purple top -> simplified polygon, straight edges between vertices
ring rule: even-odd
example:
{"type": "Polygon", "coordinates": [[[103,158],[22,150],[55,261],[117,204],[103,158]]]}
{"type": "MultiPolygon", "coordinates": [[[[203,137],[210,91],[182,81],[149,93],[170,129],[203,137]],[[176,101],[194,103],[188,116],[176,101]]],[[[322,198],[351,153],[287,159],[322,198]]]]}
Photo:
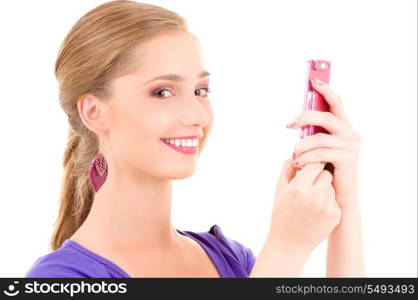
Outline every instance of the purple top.
{"type": "MultiPolygon", "coordinates": [[[[85,278],[129,278],[130,276],[122,269],[114,263],[107,259],[85,248],[71,239],[65,240],[60,248],[48,254],[38,258],[26,274],[25,277],[38,278],[45,278],[49,277],[58,278],[63,277],[74,278],[78,277],[85,278]]],[[[176,229],[179,233],[194,239],[205,251],[217,270],[221,277],[235,278],[236,277],[248,277],[251,271],[256,259],[251,249],[236,241],[228,238],[224,236],[219,226],[214,224],[208,232],[199,232],[183,231],[176,229]]]]}

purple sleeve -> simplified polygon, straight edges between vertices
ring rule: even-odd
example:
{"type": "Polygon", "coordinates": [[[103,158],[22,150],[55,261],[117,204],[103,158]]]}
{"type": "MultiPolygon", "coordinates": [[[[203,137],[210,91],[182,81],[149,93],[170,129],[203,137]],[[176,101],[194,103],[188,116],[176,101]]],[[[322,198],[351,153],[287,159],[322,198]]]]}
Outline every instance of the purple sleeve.
{"type": "Polygon", "coordinates": [[[247,277],[249,276],[255,263],[256,259],[256,258],[251,249],[244,246],[244,247],[245,265],[244,267],[246,271],[247,275],[247,277]]]}
{"type": "Polygon", "coordinates": [[[89,277],[84,274],[78,271],[70,266],[61,265],[57,264],[41,264],[35,265],[25,274],[25,277],[30,278],[84,278],[89,277]]]}
{"type": "Polygon", "coordinates": [[[105,270],[101,265],[96,263],[77,253],[66,250],[60,250],[48,254],[37,259],[26,273],[24,277],[35,278],[87,278],[108,277],[105,270]]]}
{"type": "Polygon", "coordinates": [[[240,273],[244,273],[243,276],[248,277],[252,270],[254,263],[255,265],[256,258],[251,249],[243,244],[233,239],[226,237],[219,226],[215,224],[211,229],[210,232],[214,234],[224,244],[228,250],[239,264],[241,269],[240,273]]]}

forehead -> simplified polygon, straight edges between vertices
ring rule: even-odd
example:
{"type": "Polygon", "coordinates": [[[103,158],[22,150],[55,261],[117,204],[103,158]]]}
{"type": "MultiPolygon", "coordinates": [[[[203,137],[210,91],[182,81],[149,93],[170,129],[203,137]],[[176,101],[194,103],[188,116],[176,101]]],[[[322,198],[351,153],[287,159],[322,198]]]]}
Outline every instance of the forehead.
{"type": "Polygon", "coordinates": [[[204,69],[203,62],[203,55],[199,43],[192,34],[180,31],[175,31],[161,34],[141,44],[134,52],[134,56],[138,63],[139,68],[138,69],[137,74],[145,77],[161,75],[161,74],[168,73],[180,74],[186,76],[193,74],[193,76],[204,69]]]}

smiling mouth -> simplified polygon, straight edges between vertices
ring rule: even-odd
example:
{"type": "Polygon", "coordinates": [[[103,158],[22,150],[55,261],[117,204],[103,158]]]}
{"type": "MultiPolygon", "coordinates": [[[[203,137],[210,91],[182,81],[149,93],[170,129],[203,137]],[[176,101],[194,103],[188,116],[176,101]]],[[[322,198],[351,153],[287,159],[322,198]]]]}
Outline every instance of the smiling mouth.
{"type": "Polygon", "coordinates": [[[176,139],[168,138],[170,139],[162,138],[161,141],[172,149],[184,154],[192,154],[196,153],[199,147],[199,140],[198,138],[192,139],[176,139]]]}
{"type": "Polygon", "coordinates": [[[161,138],[160,140],[167,144],[172,145],[178,147],[182,147],[186,148],[187,147],[194,148],[199,146],[200,139],[199,138],[187,139],[183,139],[165,138],[161,138]]]}

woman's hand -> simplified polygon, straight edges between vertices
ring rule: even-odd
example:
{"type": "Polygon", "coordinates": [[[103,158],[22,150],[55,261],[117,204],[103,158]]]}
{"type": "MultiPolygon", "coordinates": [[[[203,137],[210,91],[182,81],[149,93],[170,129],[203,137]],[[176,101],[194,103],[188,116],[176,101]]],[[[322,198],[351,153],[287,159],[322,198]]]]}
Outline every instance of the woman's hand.
{"type": "Polygon", "coordinates": [[[314,111],[307,111],[303,112],[292,122],[288,124],[288,128],[300,128],[306,125],[316,125],[324,128],[331,134],[318,133],[311,136],[307,136],[297,142],[294,149],[293,159],[295,168],[300,169],[309,163],[328,162],[332,163],[334,167],[333,182],[336,194],[336,199],[342,210],[345,206],[353,204],[345,202],[351,199],[356,199],[357,191],[357,178],[359,150],[361,141],[360,134],[353,129],[346,116],[341,98],[333,91],[329,85],[323,82],[320,85],[312,81],[312,85],[318,92],[322,94],[330,107],[330,112],[314,111]]]}
{"type": "Polygon", "coordinates": [[[284,253],[305,257],[321,242],[327,237],[340,221],[341,211],[335,199],[335,192],[332,182],[332,175],[328,170],[324,170],[325,163],[315,163],[307,165],[295,178],[296,170],[292,167],[290,159],[284,161],[281,174],[277,184],[270,229],[268,237],[268,243],[281,247],[284,253]]]}
{"type": "Polygon", "coordinates": [[[341,212],[335,199],[335,191],[332,185],[332,176],[329,171],[324,169],[325,163],[315,163],[307,166],[295,177],[296,171],[291,164],[291,159],[286,159],[283,164],[281,174],[276,186],[276,190],[269,233],[251,272],[250,277],[299,277],[306,261],[313,249],[327,237],[340,222],[341,212]]]}

